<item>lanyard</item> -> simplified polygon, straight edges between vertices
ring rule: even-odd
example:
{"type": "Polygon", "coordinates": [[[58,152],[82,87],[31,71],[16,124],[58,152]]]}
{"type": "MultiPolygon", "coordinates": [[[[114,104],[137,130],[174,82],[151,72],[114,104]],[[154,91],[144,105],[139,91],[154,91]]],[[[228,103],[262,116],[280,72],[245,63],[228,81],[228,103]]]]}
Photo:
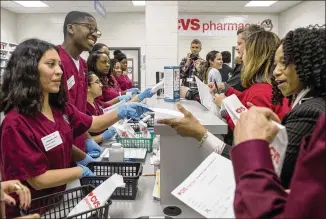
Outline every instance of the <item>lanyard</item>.
{"type": "Polygon", "coordinates": [[[309,88],[302,90],[298,95],[295,100],[292,106],[292,109],[297,105],[299,104],[300,106],[301,102],[301,101],[304,97],[310,90],[309,88]]]}

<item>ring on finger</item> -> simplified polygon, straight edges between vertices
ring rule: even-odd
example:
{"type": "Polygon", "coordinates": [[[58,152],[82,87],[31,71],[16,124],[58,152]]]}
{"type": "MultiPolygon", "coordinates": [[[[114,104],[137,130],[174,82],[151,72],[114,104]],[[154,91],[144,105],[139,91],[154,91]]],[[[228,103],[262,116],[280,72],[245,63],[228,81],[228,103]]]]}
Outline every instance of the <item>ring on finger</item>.
{"type": "Polygon", "coordinates": [[[15,191],[23,190],[23,187],[17,183],[15,184],[14,185],[15,191]]]}

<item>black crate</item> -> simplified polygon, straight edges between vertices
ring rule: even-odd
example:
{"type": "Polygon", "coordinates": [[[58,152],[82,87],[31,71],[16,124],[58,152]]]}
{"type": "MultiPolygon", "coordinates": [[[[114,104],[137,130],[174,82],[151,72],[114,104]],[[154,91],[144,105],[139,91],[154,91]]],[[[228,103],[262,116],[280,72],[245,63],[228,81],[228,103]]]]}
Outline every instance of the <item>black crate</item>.
{"type": "Polygon", "coordinates": [[[117,188],[112,195],[110,199],[115,200],[135,200],[138,188],[138,181],[139,177],[142,173],[142,167],[141,163],[127,162],[94,162],[89,164],[86,166],[98,176],[94,177],[84,177],[80,179],[81,185],[92,185],[96,187],[98,186],[111,176],[116,173],[123,176],[124,183],[126,184],[124,188],[117,188]]]}
{"type": "Polygon", "coordinates": [[[39,213],[42,219],[59,219],[63,218],[70,219],[74,218],[75,219],[108,219],[109,206],[113,203],[109,200],[104,206],[90,210],[68,217],[66,217],[77,204],[86,196],[92,191],[93,191],[95,187],[91,185],[86,185],[84,186],[78,187],[61,192],[56,193],[38,198],[32,200],[31,206],[28,210],[23,212],[26,215],[30,214],[39,213]],[[91,213],[90,217],[88,215],[91,213]]]}

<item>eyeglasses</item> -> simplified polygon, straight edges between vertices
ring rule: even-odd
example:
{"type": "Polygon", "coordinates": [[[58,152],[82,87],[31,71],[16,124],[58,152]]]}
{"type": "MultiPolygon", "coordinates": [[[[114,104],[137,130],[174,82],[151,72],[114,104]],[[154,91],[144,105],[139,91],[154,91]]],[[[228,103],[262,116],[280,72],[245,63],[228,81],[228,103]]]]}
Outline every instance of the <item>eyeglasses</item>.
{"type": "Polygon", "coordinates": [[[87,23],[71,23],[74,24],[81,25],[86,27],[88,28],[90,33],[96,33],[97,37],[100,38],[102,34],[94,25],[87,23]]]}

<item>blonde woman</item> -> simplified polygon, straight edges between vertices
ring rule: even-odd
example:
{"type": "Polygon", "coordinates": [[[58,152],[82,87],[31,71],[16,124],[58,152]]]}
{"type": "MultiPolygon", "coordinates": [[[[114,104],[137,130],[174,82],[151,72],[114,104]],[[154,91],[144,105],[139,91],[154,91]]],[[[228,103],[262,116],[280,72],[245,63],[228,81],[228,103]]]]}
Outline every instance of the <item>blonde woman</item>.
{"type": "MultiPolygon", "coordinates": [[[[219,83],[218,87],[220,92],[225,93],[225,95],[216,95],[215,99],[215,103],[220,106],[223,99],[228,96],[235,94],[246,107],[251,107],[246,104],[249,102],[256,106],[267,107],[277,114],[280,119],[283,119],[286,113],[290,111],[290,107],[286,98],[276,105],[272,104],[272,89],[271,80],[274,67],[273,64],[273,56],[277,48],[280,44],[280,40],[278,36],[270,31],[260,30],[259,31],[253,32],[244,31],[243,34],[247,34],[244,48],[243,61],[244,66],[241,75],[241,80],[243,87],[247,88],[245,91],[241,92],[229,86],[225,83],[219,83]]],[[[234,130],[234,125],[231,119],[228,115],[223,115],[231,129],[234,130]]],[[[208,86],[212,87],[215,86],[211,84],[208,86]]]]}

